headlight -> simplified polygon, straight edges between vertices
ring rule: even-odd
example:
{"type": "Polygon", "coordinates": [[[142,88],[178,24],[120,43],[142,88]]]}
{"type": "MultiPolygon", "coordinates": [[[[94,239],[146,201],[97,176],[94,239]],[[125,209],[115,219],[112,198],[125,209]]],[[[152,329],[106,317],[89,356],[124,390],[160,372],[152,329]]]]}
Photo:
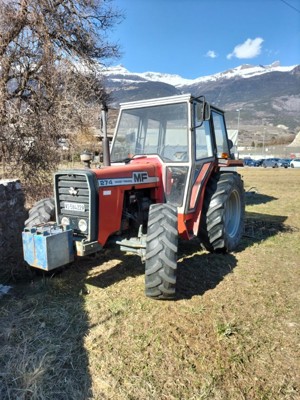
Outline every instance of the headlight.
{"type": "Polygon", "coordinates": [[[78,223],[78,227],[80,231],[85,232],[87,231],[87,224],[86,220],[80,219],[78,223]]]}
{"type": "Polygon", "coordinates": [[[65,226],[70,225],[70,221],[69,218],[64,216],[61,220],[61,224],[65,226]]]}

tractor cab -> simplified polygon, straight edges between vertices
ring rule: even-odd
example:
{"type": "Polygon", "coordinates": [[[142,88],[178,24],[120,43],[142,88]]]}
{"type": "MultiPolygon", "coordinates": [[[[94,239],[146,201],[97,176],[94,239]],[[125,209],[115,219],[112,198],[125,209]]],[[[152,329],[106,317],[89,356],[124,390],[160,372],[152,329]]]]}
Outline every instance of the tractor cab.
{"type": "Polygon", "coordinates": [[[194,211],[197,198],[195,183],[201,172],[207,171],[220,161],[225,162],[231,158],[230,151],[230,144],[228,140],[223,111],[209,105],[203,96],[195,97],[188,95],[182,95],[164,98],[125,103],[121,104],[119,117],[111,150],[111,163],[129,162],[145,156],[151,159],[155,156],[163,166],[163,180],[165,197],[167,202],[177,206],[180,213],[185,214],[194,211]]]}

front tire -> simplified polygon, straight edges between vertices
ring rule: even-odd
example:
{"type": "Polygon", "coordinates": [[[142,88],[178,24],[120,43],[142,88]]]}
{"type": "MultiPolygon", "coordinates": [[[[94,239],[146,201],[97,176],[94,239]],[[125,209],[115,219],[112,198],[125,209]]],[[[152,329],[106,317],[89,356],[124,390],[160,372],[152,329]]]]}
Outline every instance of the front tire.
{"type": "Polygon", "coordinates": [[[199,233],[198,235],[204,248],[211,252],[229,252],[234,250],[238,245],[243,234],[245,209],[244,191],[243,182],[239,174],[234,172],[219,172],[211,177],[207,185],[202,213],[199,233]]]}
{"type": "Polygon", "coordinates": [[[145,290],[146,296],[156,299],[174,299],[176,292],[176,279],[177,261],[178,239],[177,216],[177,208],[169,204],[155,204],[150,206],[148,225],[146,247],[145,285],[145,290]]]}
{"type": "Polygon", "coordinates": [[[52,198],[47,198],[41,200],[34,204],[34,206],[30,209],[29,213],[29,217],[25,222],[25,227],[30,228],[33,226],[38,225],[49,222],[55,220],[55,206],[54,199],[52,198]]]}

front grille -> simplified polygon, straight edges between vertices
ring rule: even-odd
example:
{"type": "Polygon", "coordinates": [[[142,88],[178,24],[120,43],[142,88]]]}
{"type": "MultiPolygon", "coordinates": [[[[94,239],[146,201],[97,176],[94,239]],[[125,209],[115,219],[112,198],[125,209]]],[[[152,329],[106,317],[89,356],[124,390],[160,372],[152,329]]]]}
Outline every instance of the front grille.
{"type": "Polygon", "coordinates": [[[56,195],[58,219],[59,223],[65,223],[63,219],[64,217],[68,217],[68,224],[75,234],[90,239],[91,235],[90,224],[91,201],[89,180],[86,174],[79,173],[75,173],[62,174],[56,173],[56,195]],[[87,228],[84,232],[79,229],[79,221],[82,220],[86,221],[87,228]]]}
{"type": "Polygon", "coordinates": [[[93,241],[97,240],[98,234],[98,197],[99,185],[95,173],[91,170],[68,170],[64,171],[60,171],[55,174],[55,187],[56,207],[57,219],[58,223],[68,223],[74,234],[84,238],[89,241],[93,241]],[[68,218],[70,222],[65,222],[66,218],[62,221],[64,217],[68,218]],[[86,224],[88,229],[81,230],[86,224]]]}
{"type": "Polygon", "coordinates": [[[75,216],[88,218],[90,209],[90,202],[89,189],[88,182],[86,176],[82,175],[75,175],[64,175],[58,176],[57,189],[58,187],[58,210],[59,214],[67,216],[75,216]],[[80,211],[82,207],[78,207],[78,205],[84,205],[84,211],[80,211]]]}

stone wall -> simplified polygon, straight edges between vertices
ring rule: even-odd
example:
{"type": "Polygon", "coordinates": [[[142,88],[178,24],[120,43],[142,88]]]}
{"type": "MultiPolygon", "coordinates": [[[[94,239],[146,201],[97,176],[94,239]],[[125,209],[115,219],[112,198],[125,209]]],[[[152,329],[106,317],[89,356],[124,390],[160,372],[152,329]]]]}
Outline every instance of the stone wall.
{"type": "Polygon", "coordinates": [[[22,232],[27,215],[24,205],[25,203],[25,199],[20,182],[17,180],[0,180],[0,271],[12,271],[21,264],[23,259],[22,252],[22,232]]]}

